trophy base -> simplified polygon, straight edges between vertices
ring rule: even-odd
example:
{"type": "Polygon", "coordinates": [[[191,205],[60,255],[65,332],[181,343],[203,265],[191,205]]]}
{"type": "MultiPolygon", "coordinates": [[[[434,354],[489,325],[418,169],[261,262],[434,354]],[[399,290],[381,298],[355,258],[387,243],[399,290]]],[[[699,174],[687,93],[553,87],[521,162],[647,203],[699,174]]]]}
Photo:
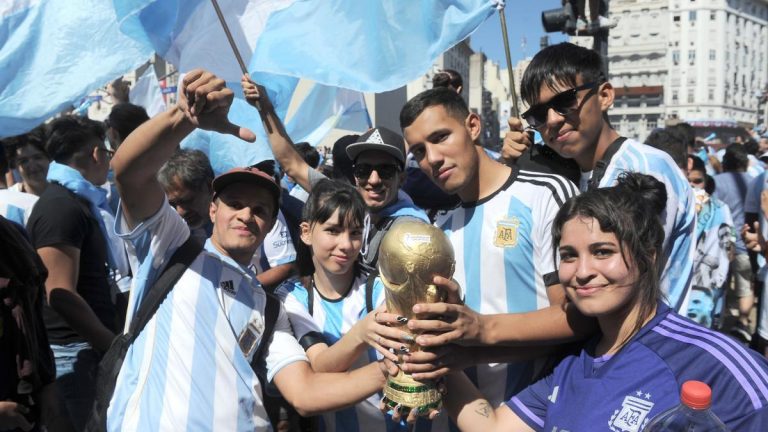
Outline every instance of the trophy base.
{"type": "Polygon", "coordinates": [[[427,384],[415,381],[401,372],[397,377],[388,379],[386,386],[384,388],[384,402],[389,408],[394,410],[396,407],[401,415],[407,415],[411,410],[415,409],[419,414],[426,413],[433,409],[440,410],[442,403],[442,396],[434,383],[427,384]]]}

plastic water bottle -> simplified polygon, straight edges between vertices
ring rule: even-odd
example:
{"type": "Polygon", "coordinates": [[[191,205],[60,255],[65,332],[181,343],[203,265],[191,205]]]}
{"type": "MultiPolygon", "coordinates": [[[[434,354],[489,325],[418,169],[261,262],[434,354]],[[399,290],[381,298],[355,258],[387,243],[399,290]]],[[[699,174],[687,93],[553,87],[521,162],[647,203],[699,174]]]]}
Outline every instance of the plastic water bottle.
{"type": "Polygon", "coordinates": [[[728,429],[710,409],[712,397],[711,389],[707,384],[697,381],[687,381],[682,385],[681,396],[681,404],[660,414],[651,421],[644,430],[645,432],[728,432],[728,429]]]}

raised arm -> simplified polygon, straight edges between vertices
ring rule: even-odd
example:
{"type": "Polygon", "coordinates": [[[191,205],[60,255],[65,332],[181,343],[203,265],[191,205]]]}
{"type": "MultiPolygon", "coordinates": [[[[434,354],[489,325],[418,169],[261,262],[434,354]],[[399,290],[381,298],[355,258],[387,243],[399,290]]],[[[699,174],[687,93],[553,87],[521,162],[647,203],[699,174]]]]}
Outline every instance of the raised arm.
{"type": "Polygon", "coordinates": [[[228,111],[233,99],[233,92],[225,87],[225,82],[207,71],[196,70],[187,74],[183,80],[177,105],[147,121],[128,136],[119,148],[112,161],[117,186],[121,199],[122,210],[129,227],[133,227],[157,212],[163,203],[164,192],[156,177],[157,172],[173,153],[183,139],[197,127],[208,130],[231,134],[251,142],[255,141],[255,135],[249,130],[230,123],[227,118],[228,111]]]}
{"type": "Polygon", "coordinates": [[[248,75],[244,75],[241,81],[246,101],[255,107],[259,104],[264,125],[264,129],[267,134],[273,155],[284,171],[309,193],[311,189],[309,178],[310,167],[296,150],[291,139],[286,132],[283,123],[277,115],[264,87],[253,82],[248,75]]]}

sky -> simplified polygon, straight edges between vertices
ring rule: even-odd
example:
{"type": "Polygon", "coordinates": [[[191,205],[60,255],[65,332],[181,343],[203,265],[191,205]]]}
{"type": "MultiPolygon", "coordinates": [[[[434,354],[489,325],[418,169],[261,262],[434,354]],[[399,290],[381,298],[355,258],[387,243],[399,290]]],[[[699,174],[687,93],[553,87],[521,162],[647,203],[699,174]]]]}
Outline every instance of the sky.
{"type": "MultiPolygon", "coordinates": [[[[545,33],[541,23],[541,11],[562,7],[562,0],[539,0],[535,1],[523,0],[507,0],[505,10],[512,62],[513,66],[520,60],[534,55],[538,51],[541,36],[548,35],[551,44],[567,40],[564,33],[545,33]],[[527,41],[526,48],[521,48],[521,42],[524,37],[527,41]]],[[[506,68],[506,62],[500,22],[498,14],[493,14],[471,35],[470,44],[475,51],[484,51],[489,58],[501,64],[502,68],[506,68]]]]}

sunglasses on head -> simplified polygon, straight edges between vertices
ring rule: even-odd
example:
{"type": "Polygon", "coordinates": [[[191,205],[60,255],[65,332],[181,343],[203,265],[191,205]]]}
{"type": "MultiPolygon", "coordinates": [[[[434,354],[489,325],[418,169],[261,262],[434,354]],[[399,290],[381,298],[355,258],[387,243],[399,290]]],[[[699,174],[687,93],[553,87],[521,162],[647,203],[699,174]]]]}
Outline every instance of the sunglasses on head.
{"type": "Polygon", "coordinates": [[[552,97],[548,102],[534,105],[522,114],[522,118],[526,120],[531,127],[537,128],[545,124],[547,120],[549,109],[553,109],[557,113],[562,116],[567,116],[580,108],[578,101],[578,92],[587,89],[592,89],[599,86],[600,82],[595,82],[587,83],[561,92],[552,97]]]}
{"type": "Polygon", "coordinates": [[[371,164],[362,163],[354,165],[354,175],[356,178],[364,180],[369,178],[371,173],[375,170],[380,178],[383,180],[391,179],[396,173],[400,172],[400,167],[396,165],[390,164],[371,165],[371,164]]]}

